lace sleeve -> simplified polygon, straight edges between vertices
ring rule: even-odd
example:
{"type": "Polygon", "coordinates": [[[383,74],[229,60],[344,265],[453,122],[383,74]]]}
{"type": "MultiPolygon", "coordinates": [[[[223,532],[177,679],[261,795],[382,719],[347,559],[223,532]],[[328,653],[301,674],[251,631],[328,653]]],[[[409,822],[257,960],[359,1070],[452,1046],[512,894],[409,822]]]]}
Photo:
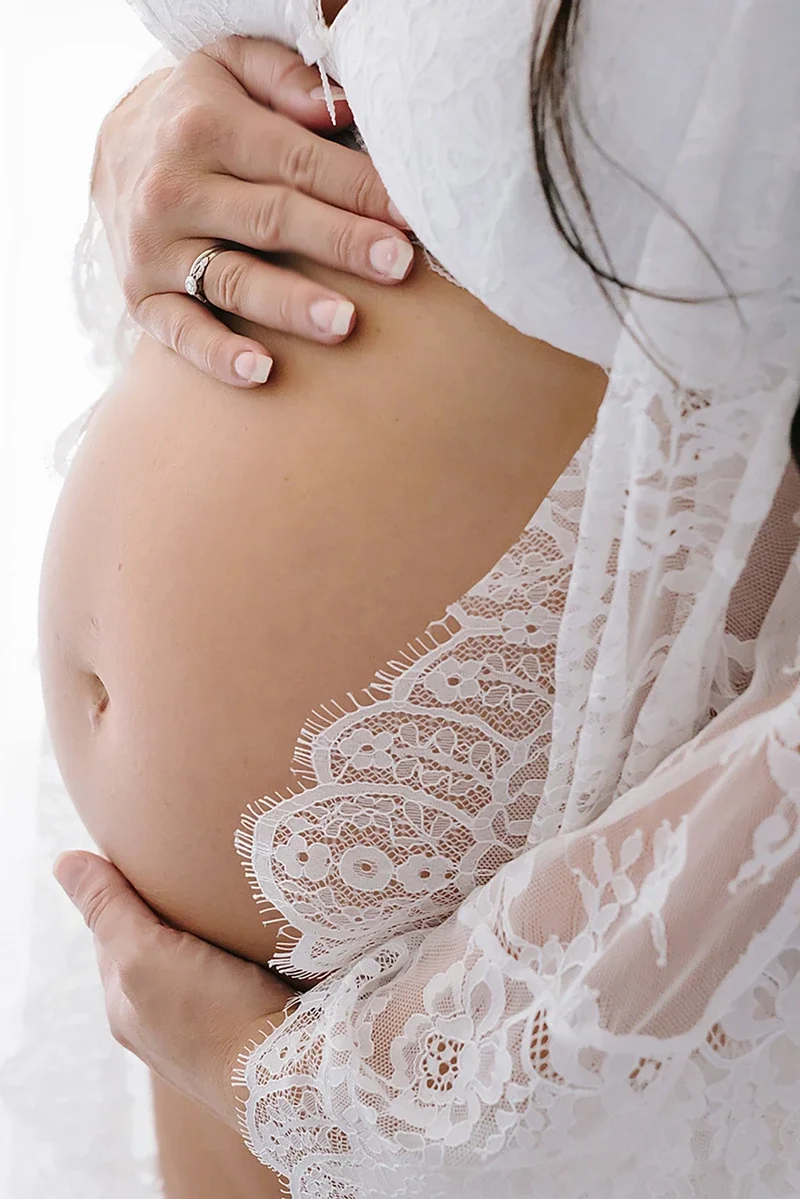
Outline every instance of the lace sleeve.
{"type": "Polygon", "coordinates": [[[507,865],[435,931],[398,937],[307,994],[281,1027],[245,1053],[234,1083],[247,1089],[241,1129],[258,1159],[290,1178],[292,1196],[482,1196],[490,1183],[504,1196],[536,1196],[643,1195],[683,1194],[687,1177],[723,1186],[713,1194],[741,1194],[768,1169],[774,1195],[795,1194],[800,1176],[796,1100],[791,1100],[800,1043],[800,713],[799,662],[786,672],[778,645],[799,584],[795,557],[760,637],[756,672],[750,688],[700,733],[587,827],[548,840],[507,865]]]}

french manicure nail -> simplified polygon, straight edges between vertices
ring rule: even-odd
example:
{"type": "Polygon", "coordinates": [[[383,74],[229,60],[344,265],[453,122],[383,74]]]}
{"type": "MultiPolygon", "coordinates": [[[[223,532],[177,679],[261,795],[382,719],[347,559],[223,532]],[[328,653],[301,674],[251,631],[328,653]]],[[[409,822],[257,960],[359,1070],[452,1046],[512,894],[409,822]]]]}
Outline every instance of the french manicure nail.
{"type": "Polygon", "coordinates": [[[312,320],[321,332],[339,335],[346,334],[349,330],[355,310],[353,303],[343,300],[324,299],[313,302],[310,306],[309,311],[312,320]]]}
{"type": "MultiPolygon", "coordinates": [[[[315,100],[326,100],[325,90],[320,85],[311,89],[308,94],[310,99],[315,100]]],[[[334,102],[346,100],[346,93],[342,88],[333,86],[330,89],[331,98],[334,102]]]]}
{"type": "Polygon", "coordinates": [[[257,383],[265,383],[269,375],[274,361],[268,356],[246,351],[237,356],[234,363],[234,368],[237,375],[248,382],[257,383]]]}
{"type": "Polygon", "coordinates": [[[376,242],[371,246],[369,254],[370,261],[375,270],[388,277],[399,280],[405,276],[413,258],[414,251],[410,243],[396,238],[389,237],[376,242]]]}

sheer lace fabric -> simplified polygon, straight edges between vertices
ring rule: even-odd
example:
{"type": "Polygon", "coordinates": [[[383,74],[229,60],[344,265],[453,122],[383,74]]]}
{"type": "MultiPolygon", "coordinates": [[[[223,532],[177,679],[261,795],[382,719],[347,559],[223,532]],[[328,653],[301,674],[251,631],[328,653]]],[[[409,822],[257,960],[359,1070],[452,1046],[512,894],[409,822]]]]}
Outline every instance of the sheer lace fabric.
{"type": "MultiPolygon", "coordinates": [[[[420,713],[396,696],[395,734],[379,743],[368,714],[346,736],[368,758],[355,782],[345,768],[325,794],[330,816],[318,828],[319,795],[312,787],[293,807],[308,822],[280,832],[280,809],[261,816],[263,847],[298,836],[315,885],[306,889],[312,925],[282,967],[300,964],[305,943],[331,951],[330,936],[312,901],[332,880],[334,901],[353,880],[339,814],[365,815],[364,858],[386,866],[369,880],[369,917],[339,937],[339,953],[352,962],[306,995],[283,1026],[245,1054],[237,1081],[248,1087],[242,1130],[261,1159],[287,1174],[297,1195],[469,1195],[501,1182],[504,1195],[528,1195],[534,1170],[538,1195],[795,1194],[800,1181],[797,1135],[800,798],[800,705],[796,659],[800,557],[796,553],[773,599],[768,587],[737,596],[749,611],[770,607],[754,647],[755,674],[738,698],[719,682],[746,668],[748,646],[725,632],[725,612],[708,612],[725,539],[714,548],[696,530],[712,526],[710,509],[677,506],[683,530],[664,557],[658,635],[635,642],[635,623],[615,643],[614,658],[637,651],[627,705],[599,672],[583,712],[560,709],[556,661],[552,759],[527,753],[486,802],[491,852],[516,851],[508,831],[528,822],[528,845],[432,933],[419,931],[450,901],[446,831],[436,835],[441,802],[410,791],[385,809],[384,826],[372,816],[388,787],[380,781],[410,760],[420,713]],[[682,659],[682,676],[656,709],[661,676],[648,659],[674,650],[695,620],[715,643],[706,656],[699,641],[682,659]],[[563,775],[553,773],[559,745],[576,734],[594,749],[579,789],[573,751],[563,775]],[[417,849],[401,837],[409,803],[428,832],[426,889],[417,849]],[[690,710],[701,733],[685,727],[689,682],[705,699],[690,710]],[[609,726],[616,727],[617,754],[600,769],[609,726]],[[705,585],[696,593],[680,589],[693,575],[705,585]],[[404,920],[396,888],[407,885],[404,920]]],[[[702,439],[708,455],[712,405],[691,405],[678,393],[654,447],[684,450],[661,460],[662,474],[679,479],[702,439]]],[[[769,437],[759,411],[740,437],[714,438],[720,498],[734,509],[769,437]]],[[[611,587],[638,591],[654,586],[652,551],[642,557],[643,528],[632,521],[598,551],[617,564],[611,587]]],[[[604,406],[592,446],[584,513],[590,504],[592,469],[626,440],[618,418],[638,405],[629,392],[604,406]]],[[[603,643],[612,622],[589,621],[573,568],[558,647],[573,619],[585,632],[583,655],[603,670],[603,643]]],[[[291,911],[292,889],[277,881],[292,855],[261,852],[257,822],[251,864],[262,890],[282,911],[291,911]]],[[[487,694],[498,655],[489,637],[480,672],[444,648],[430,651],[428,671],[445,655],[448,686],[469,692],[477,678],[487,694]]],[[[554,679],[546,644],[531,653],[544,695],[554,679]]],[[[630,501],[649,512],[660,491],[649,472],[630,501]]],[[[330,738],[321,731],[309,752],[322,782],[330,738]]],[[[756,508],[748,509],[737,532],[758,545],[756,508]]],[[[639,423],[662,419],[662,399],[639,406],[639,423]]],[[[517,623],[500,617],[513,655],[517,623]]],[[[451,741],[463,738],[462,719],[450,718],[451,741]]],[[[787,476],[795,508],[800,492],[792,466],[787,476]]],[[[482,821],[475,815],[473,838],[480,847],[482,821]]],[[[785,388],[786,421],[796,392],[785,388]]],[[[406,673],[422,676],[424,658],[406,673]]],[[[537,722],[525,726],[536,745],[537,722]]]]}
{"type": "Polygon", "coordinates": [[[467,895],[525,849],[547,772],[553,697],[554,642],[565,598],[589,444],[578,454],[524,532],[498,564],[414,644],[385,669],[367,692],[314,714],[299,738],[294,769],[301,786],[295,796],[254,806],[236,840],[258,895],[266,907],[279,910],[301,937],[277,955],[275,964],[294,977],[315,977],[340,967],[393,932],[439,923],[467,895]]]}
{"type": "Polygon", "coordinates": [[[615,266],[643,286],[698,298],[721,293],[720,269],[739,301],[680,305],[635,298],[621,330],[585,271],[569,257],[550,226],[530,161],[527,101],[530,6],[352,0],[328,30],[311,2],[139,3],[151,28],[179,55],[223,32],[262,33],[295,44],[311,29],[322,65],[345,86],[369,152],[423,243],[455,278],[515,326],[611,368],[596,429],[506,557],[358,696],[343,697],[310,718],[296,750],[297,793],[252,807],[236,837],[255,891],[299,932],[276,962],[295,977],[333,974],[306,994],[282,1026],[242,1054],[242,1133],[259,1158],[288,1177],[294,1197],[481,1196],[489,1186],[510,1197],[789,1196],[800,1193],[800,629],[797,472],[788,461],[788,428],[800,387],[800,110],[797,15],[790,0],[589,4],[579,97],[597,141],[667,204],[661,206],[585,144],[587,186],[615,266]]]}

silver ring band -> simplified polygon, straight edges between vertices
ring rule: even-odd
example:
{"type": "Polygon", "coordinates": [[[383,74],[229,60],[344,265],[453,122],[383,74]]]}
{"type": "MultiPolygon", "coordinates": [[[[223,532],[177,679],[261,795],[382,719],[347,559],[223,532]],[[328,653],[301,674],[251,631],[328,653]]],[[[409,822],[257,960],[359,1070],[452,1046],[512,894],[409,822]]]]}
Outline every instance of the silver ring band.
{"type": "Polygon", "coordinates": [[[205,294],[203,283],[205,273],[208,266],[215,256],[232,248],[221,244],[214,244],[199,254],[194,260],[184,281],[184,287],[187,294],[205,304],[209,302],[205,294]]]}

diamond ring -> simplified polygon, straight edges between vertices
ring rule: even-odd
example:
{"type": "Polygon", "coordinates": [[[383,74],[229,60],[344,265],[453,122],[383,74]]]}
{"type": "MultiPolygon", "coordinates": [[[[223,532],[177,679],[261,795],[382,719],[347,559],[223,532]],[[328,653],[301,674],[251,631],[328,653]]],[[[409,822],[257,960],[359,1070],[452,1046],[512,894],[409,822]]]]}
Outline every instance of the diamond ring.
{"type": "Polygon", "coordinates": [[[184,281],[184,288],[187,294],[203,303],[207,304],[208,300],[205,294],[203,283],[205,272],[211,261],[219,254],[232,248],[221,244],[215,244],[202,252],[195,258],[184,281]]]}

